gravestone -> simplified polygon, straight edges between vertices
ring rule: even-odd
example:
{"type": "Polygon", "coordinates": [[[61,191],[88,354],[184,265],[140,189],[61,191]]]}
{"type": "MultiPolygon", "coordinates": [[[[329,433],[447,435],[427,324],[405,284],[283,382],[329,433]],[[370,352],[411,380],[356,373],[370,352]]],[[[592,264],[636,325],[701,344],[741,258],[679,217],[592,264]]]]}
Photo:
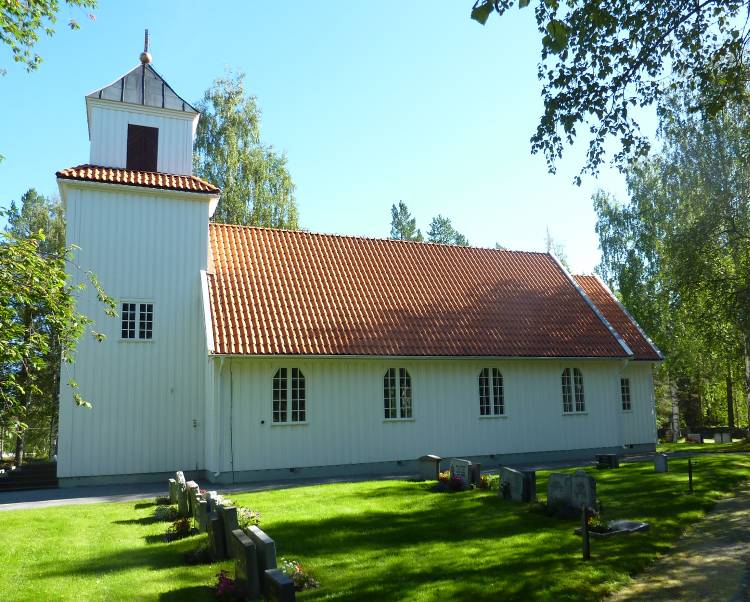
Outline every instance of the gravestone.
{"type": "Polygon", "coordinates": [[[480,487],[481,483],[481,464],[477,463],[472,463],[469,470],[470,476],[470,483],[476,487],[480,487]]]}
{"type": "Polygon", "coordinates": [[[198,484],[193,481],[189,481],[186,485],[186,489],[187,493],[190,516],[194,518],[196,517],[197,507],[197,501],[200,495],[199,488],[198,484]]]}
{"type": "Polygon", "coordinates": [[[668,458],[667,454],[656,454],[654,457],[654,466],[655,472],[660,473],[664,473],[668,472],[668,458]]]}
{"type": "Polygon", "coordinates": [[[718,432],[714,434],[714,443],[732,443],[731,433],[727,432],[718,432]]]}
{"type": "Polygon", "coordinates": [[[280,602],[292,602],[296,600],[296,596],[293,583],[291,578],[278,569],[272,569],[264,571],[264,585],[263,589],[265,598],[269,601],[280,602]]]}
{"type": "MultiPolygon", "coordinates": [[[[265,571],[277,568],[275,542],[264,532],[256,526],[252,525],[245,532],[255,545],[257,553],[258,563],[260,574],[264,574],[265,571]]],[[[262,585],[264,594],[266,594],[265,585],[262,585]]]]}
{"type": "Polygon", "coordinates": [[[534,471],[523,472],[507,467],[503,467],[501,471],[501,477],[500,496],[505,490],[513,501],[529,502],[536,499],[536,476],[534,471]]]}
{"type": "Polygon", "coordinates": [[[177,483],[175,479],[169,478],[169,494],[170,504],[177,504],[177,483]]]}
{"type": "Polygon", "coordinates": [[[471,466],[471,462],[463,459],[452,458],[450,466],[450,472],[451,478],[460,478],[464,487],[468,487],[470,480],[469,470],[471,466]]]}
{"type": "Polygon", "coordinates": [[[596,508],[596,483],[594,478],[582,471],[578,471],[571,477],[571,496],[570,505],[575,508],[596,508]]]}
{"type": "Polygon", "coordinates": [[[685,441],[689,443],[700,443],[700,444],[704,443],[703,437],[701,434],[697,433],[688,433],[685,437],[685,441]]]}
{"type": "Polygon", "coordinates": [[[188,497],[187,490],[184,484],[180,485],[178,481],[177,493],[177,497],[178,511],[180,516],[185,517],[189,517],[190,515],[188,497]]]}
{"type": "Polygon", "coordinates": [[[254,542],[240,529],[234,529],[231,535],[231,555],[235,560],[235,574],[236,584],[246,598],[250,600],[257,600],[260,596],[261,583],[257,556],[257,552],[254,542]]]}
{"type": "Polygon", "coordinates": [[[227,554],[224,527],[220,516],[214,512],[208,514],[207,527],[209,549],[212,559],[216,561],[226,558],[227,554]]]}
{"type": "Polygon", "coordinates": [[[186,486],[186,482],[183,471],[177,471],[175,474],[175,479],[178,485],[182,486],[186,486]]]}
{"type": "Polygon", "coordinates": [[[598,468],[619,468],[619,456],[616,454],[596,454],[596,460],[598,464],[598,468]]]}
{"type": "Polygon", "coordinates": [[[216,491],[207,491],[203,494],[203,498],[208,504],[209,513],[216,511],[216,502],[219,496],[216,491]]]}
{"type": "Polygon", "coordinates": [[[208,511],[208,502],[202,499],[197,500],[195,520],[196,520],[198,530],[203,533],[207,531],[208,511]]]}
{"type": "Polygon", "coordinates": [[[439,474],[441,457],[433,454],[429,454],[419,458],[420,476],[421,480],[438,480],[439,474]]]}
{"type": "Polygon", "coordinates": [[[549,506],[569,506],[572,495],[572,476],[568,474],[552,473],[549,477],[547,491],[547,502],[549,506]]]}
{"type": "Polygon", "coordinates": [[[227,549],[228,553],[231,552],[230,545],[232,537],[232,531],[239,529],[237,509],[235,506],[230,506],[218,505],[218,512],[221,517],[224,528],[225,535],[225,540],[227,543],[227,549]]]}

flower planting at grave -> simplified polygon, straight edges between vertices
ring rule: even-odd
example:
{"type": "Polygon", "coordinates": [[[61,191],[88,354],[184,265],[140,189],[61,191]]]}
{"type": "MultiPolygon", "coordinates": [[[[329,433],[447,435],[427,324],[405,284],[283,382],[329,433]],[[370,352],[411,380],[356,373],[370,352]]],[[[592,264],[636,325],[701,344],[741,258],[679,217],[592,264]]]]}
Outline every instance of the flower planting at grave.
{"type": "Polygon", "coordinates": [[[158,505],[154,511],[154,518],[159,521],[169,521],[173,522],[179,518],[179,513],[176,505],[158,505]]]}
{"type": "Polygon", "coordinates": [[[207,545],[202,545],[197,548],[184,553],[183,558],[187,565],[191,565],[211,564],[213,561],[211,557],[209,549],[207,545]]]}
{"type": "Polygon", "coordinates": [[[439,473],[438,482],[433,487],[433,491],[438,492],[459,492],[467,490],[469,488],[460,477],[452,477],[449,471],[443,471],[439,473]]]}
{"type": "Polygon", "coordinates": [[[305,571],[303,569],[298,561],[282,558],[280,564],[281,571],[292,579],[293,584],[296,591],[302,591],[308,589],[312,589],[320,587],[320,584],[309,574],[305,571]]]}
{"type": "Polygon", "coordinates": [[[216,575],[217,581],[214,587],[214,597],[219,600],[229,602],[242,602],[244,597],[237,586],[235,580],[229,577],[229,572],[226,570],[221,570],[219,574],[216,575]]]}
{"type": "Polygon", "coordinates": [[[168,542],[183,539],[198,534],[198,529],[192,528],[190,519],[182,517],[174,521],[167,531],[164,538],[168,542]]]}

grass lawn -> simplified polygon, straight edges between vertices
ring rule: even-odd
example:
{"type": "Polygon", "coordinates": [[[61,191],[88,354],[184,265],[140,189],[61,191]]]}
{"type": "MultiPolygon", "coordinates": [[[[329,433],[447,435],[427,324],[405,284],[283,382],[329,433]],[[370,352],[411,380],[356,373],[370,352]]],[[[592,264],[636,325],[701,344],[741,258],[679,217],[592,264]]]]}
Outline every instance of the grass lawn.
{"type": "MultiPolygon", "coordinates": [[[[605,517],[651,521],[650,532],[602,540],[592,539],[592,562],[580,561],[581,540],[572,533],[577,524],[533,512],[529,507],[498,499],[497,492],[431,493],[429,484],[403,481],[382,481],[314,486],[232,495],[237,502],[261,512],[262,527],[276,540],[278,555],[296,559],[321,582],[321,588],[300,594],[303,600],[443,600],[522,599],[565,600],[596,599],[617,588],[667,550],[686,525],[701,518],[717,498],[728,493],[750,476],[750,455],[701,456],[695,468],[696,495],[687,495],[687,460],[670,460],[670,474],[656,474],[651,463],[628,463],[613,471],[588,471],[596,477],[605,517]]],[[[181,553],[205,542],[205,534],[169,544],[157,540],[168,524],[151,521],[153,505],[118,503],[0,512],[0,548],[3,552],[0,588],[2,600],[212,600],[209,587],[219,569],[230,565],[183,566],[181,553]]],[[[544,495],[548,473],[539,472],[538,491],[544,495]]]]}
{"type": "Polygon", "coordinates": [[[683,439],[676,443],[662,443],[657,446],[657,451],[661,453],[687,452],[696,453],[715,453],[750,452],[750,442],[745,439],[738,439],[734,438],[732,443],[722,443],[718,444],[714,443],[712,439],[704,439],[704,444],[696,443],[688,443],[683,439]]]}

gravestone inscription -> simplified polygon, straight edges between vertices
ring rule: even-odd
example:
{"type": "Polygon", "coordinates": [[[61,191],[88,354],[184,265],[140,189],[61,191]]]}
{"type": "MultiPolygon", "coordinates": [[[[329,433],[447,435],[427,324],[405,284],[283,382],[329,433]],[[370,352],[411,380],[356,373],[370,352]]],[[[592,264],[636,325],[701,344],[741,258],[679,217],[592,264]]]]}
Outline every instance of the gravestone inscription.
{"type": "Polygon", "coordinates": [[[461,479],[463,486],[466,487],[470,484],[470,472],[471,462],[463,459],[452,458],[450,465],[450,472],[451,478],[457,478],[461,479]]]}

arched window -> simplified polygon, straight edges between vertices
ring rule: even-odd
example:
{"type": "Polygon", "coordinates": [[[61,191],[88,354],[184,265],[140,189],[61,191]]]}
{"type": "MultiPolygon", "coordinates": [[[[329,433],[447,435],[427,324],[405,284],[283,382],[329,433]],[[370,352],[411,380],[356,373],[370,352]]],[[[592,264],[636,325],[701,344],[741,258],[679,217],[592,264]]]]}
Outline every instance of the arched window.
{"type": "Polygon", "coordinates": [[[410,373],[404,368],[389,368],[385,373],[383,381],[384,417],[387,419],[406,419],[412,417],[412,391],[410,373]]]}
{"type": "Polygon", "coordinates": [[[301,370],[294,368],[279,368],[273,378],[273,423],[284,423],[289,421],[288,401],[291,396],[291,422],[306,422],[306,399],[305,378],[301,370]],[[288,379],[288,372],[291,372],[291,384],[288,379]]]}
{"type": "Polygon", "coordinates": [[[562,372],[561,380],[562,388],[563,413],[585,412],[585,403],[583,377],[581,371],[577,368],[571,369],[566,367],[562,372]],[[572,404],[575,398],[575,406],[572,404]]]}
{"type": "Polygon", "coordinates": [[[504,390],[502,373],[496,368],[489,369],[484,367],[479,374],[479,390],[480,412],[480,416],[500,415],[504,415],[504,390]],[[492,379],[490,382],[490,374],[492,379]]]}

